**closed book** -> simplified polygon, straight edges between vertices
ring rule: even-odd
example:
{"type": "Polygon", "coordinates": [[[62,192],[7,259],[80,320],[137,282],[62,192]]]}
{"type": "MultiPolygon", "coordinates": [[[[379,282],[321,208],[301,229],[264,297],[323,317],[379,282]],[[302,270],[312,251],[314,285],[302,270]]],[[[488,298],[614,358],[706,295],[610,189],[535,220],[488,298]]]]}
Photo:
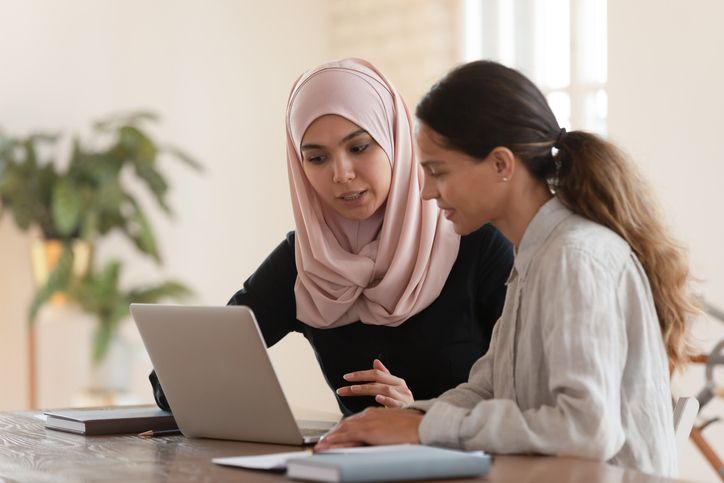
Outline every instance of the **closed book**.
{"type": "Polygon", "coordinates": [[[341,452],[319,453],[311,456],[287,460],[287,476],[293,479],[315,481],[340,482],[393,481],[446,478],[472,477],[488,473],[490,466],[490,456],[480,452],[473,453],[419,445],[405,445],[386,451],[381,446],[380,451],[362,452],[341,452]]]}
{"type": "Polygon", "coordinates": [[[171,412],[161,410],[154,406],[129,406],[127,407],[92,408],[61,409],[46,411],[46,428],[87,435],[99,435],[133,433],[138,433],[150,430],[158,431],[178,428],[171,412]]]}

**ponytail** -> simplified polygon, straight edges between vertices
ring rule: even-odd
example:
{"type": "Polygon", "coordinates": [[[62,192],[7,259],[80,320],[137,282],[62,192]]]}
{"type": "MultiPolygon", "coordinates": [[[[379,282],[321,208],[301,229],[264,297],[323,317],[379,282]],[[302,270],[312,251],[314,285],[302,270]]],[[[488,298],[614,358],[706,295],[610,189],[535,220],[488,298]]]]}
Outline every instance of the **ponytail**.
{"type": "Polygon", "coordinates": [[[568,132],[560,128],[544,96],[534,84],[519,72],[491,61],[477,61],[462,65],[452,71],[428,92],[417,107],[416,116],[444,139],[446,145],[481,161],[497,146],[507,146],[525,165],[532,176],[548,184],[562,202],[575,213],[607,227],[615,232],[627,242],[641,263],[648,277],[670,365],[674,369],[686,362],[690,351],[686,338],[688,319],[699,312],[696,301],[688,289],[689,271],[685,250],[668,233],[654,198],[635,168],[615,146],[593,134],[581,131],[568,132]]]}
{"type": "Polygon", "coordinates": [[[628,243],[643,267],[648,277],[662,333],[671,367],[676,369],[688,361],[691,351],[686,338],[688,320],[699,311],[697,302],[688,289],[690,274],[686,253],[682,246],[673,239],[664,225],[658,205],[649,188],[633,165],[620,150],[610,143],[593,134],[580,131],[574,131],[567,134],[559,145],[554,161],[559,167],[551,184],[561,202],[574,212],[614,231],[628,243]]]}

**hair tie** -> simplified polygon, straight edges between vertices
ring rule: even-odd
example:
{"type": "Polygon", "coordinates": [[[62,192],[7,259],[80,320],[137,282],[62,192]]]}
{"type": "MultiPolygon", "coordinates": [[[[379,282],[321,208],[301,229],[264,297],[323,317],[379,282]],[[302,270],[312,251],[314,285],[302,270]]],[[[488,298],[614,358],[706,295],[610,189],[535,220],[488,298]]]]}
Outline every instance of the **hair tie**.
{"type": "Polygon", "coordinates": [[[560,149],[561,144],[564,140],[567,134],[566,129],[562,127],[553,145],[554,148],[559,149],[560,149]]]}

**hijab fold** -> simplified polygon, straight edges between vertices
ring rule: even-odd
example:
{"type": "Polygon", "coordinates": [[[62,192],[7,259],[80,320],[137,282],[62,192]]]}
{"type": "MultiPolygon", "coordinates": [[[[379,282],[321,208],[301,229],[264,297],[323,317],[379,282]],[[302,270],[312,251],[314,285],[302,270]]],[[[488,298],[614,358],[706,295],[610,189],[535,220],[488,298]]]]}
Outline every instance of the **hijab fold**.
{"type": "Polygon", "coordinates": [[[394,88],[374,66],[360,59],[345,59],[322,65],[302,75],[292,89],[287,110],[287,159],[291,198],[296,228],[295,254],[298,273],[295,288],[297,318],[308,325],[319,328],[333,328],[360,321],[366,324],[397,326],[432,303],[441,292],[457,255],[460,238],[432,201],[421,199],[423,173],[414,156],[412,142],[412,123],[404,102],[394,88]],[[386,203],[371,217],[361,221],[344,218],[321,201],[307,179],[302,166],[301,140],[307,129],[317,118],[329,114],[341,116],[367,131],[388,156],[392,169],[391,187],[386,203]]]}

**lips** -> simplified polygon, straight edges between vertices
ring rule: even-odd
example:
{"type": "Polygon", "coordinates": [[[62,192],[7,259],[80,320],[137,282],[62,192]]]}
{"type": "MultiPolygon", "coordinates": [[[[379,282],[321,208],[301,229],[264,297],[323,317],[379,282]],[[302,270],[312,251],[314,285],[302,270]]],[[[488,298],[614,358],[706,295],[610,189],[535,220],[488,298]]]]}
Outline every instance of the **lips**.
{"type": "Polygon", "coordinates": [[[352,191],[346,192],[338,196],[337,198],[344,201],[354,201],[362,197],[367,191],[368,190],[362,190],[358,191],[352,191]]]}
{"type": "Polygon", "coordinates": [[[439,206],[438,207],[442,212],[445,218],[447,219],[451,219],[455,212],[455,210],[451,208],[447,208],[439,206]]]}

